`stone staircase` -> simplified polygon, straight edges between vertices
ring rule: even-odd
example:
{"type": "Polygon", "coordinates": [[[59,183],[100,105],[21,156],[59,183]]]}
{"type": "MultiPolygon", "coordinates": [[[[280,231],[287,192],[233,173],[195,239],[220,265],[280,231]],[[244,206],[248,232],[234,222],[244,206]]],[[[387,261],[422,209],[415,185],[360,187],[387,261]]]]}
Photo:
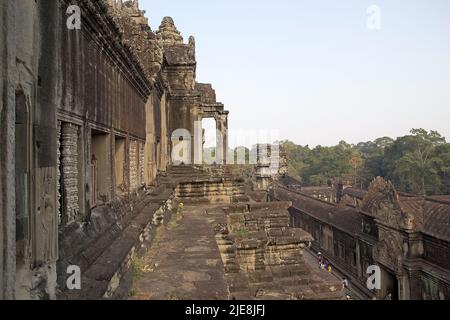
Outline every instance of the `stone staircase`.
{"type": "Polygon", "coordinates": [[[226,203],[242,201],[243,196],[246,200],[245,193],[245,184],[243,179],[235,176],[229,172],[222,166],[204,168],[185,165],[180,166],[174,166],[170,168],[165,179],[175,185],[175,196],[180,202],[187,203],[226,203]]]}
{"type": "Polygon", "coordinates": [[[219,247],[224,265],[230,293],[230,298],[239,299],[307,299],[311,300],[324,299],[340,300],[344,298],[343,292],[338,279],[323,278],[323,274],[311,269],[303,259],[303,252],[306,242],[312,241],[312,236],[302,230],[289,227],[289,215],[287,209],[291,206],[289,202],[273,202],[269,203],[250,203],[234,204],[225,209],[227,216],[226,226],[216,227],[216,241],[219,247]]]}
{"type": "Polygon", "coordinates": [[[127,284],[132,272],[132,260],[153,240],[157,227],[168,222],[173,208],[177,206],[179,202],[231,202],[235,196],[243,196],[242,181],[229,175],[224,178],[212,177],[211,173],[197,166],[172,166],[166,173],[158,176],[156,188],[150,192],[141,189],[139,193],[116,198],[110,203],[93,209],[87,221],[76,223],[60,228],[59,236],[58,285],[58,299],[100,299],[123,298],[127,291],[127,284]],[[68,266],[78,266],[81,271],[81,290],[68,290],[66,283],[67,279],[71,275],[66,272],[68,266]]]}

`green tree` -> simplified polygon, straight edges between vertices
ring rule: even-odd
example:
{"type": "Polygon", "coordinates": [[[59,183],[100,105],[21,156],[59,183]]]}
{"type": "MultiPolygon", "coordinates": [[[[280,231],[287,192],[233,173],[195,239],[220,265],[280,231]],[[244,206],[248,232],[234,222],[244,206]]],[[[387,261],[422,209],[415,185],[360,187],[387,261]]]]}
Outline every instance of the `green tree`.
{"type": "Polygon", "coordinates": [[[428,132],[423,129],[411,129],[411,135],[399,138],[388,148],[390,152],[387,153],[390,157],[385,158],[387,171],[390,176],[400,185],[403,190],[424,195],[428,193],[438,193],[440,188],[439,167],[443,165],[441,160],[436,154],[436,147],[446,143],[445,138],[435,131],[428,132]]]}
{"type": "Polygon", "coordinates": [[[399,191],[409,192],[419,194],[450,194],[450,145],[437,131],[421,129],[412,129],[408,135],[394,139],[387,137],[383,137],[367,142],[361,142],[355,145],[351,145],[344,141],[340,141],[338,145],[331,147],[318,146],[312,149],[308,146],[300,146],[286,140],[282,143],[288,157],[288,174],[301,181],[304,186],[325,185],[330,178],[351,174],[358,178],[364,187],[368,186],[375,176],[380,176],[391,180],[399,191]]]}

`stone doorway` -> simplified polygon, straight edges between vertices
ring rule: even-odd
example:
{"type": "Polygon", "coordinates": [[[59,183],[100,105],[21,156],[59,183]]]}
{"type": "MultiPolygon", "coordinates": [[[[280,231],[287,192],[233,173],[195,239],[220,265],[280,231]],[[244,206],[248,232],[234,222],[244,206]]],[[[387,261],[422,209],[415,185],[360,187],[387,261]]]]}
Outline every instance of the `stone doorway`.
{"type": "Polygon", "coordinates": [[[173,132],[171,137],[172,147],[171,156],[171,160],[172,164],[176,166],[183,165],[192,165],[192,138],[191,134],[188,130],[184,129],[178,129],[173,132]]]}
{"type": "Polygon", "coordinates": [[[111,182],[110,141],[110,135],[104,132],[93,130],[91,132],[91,152],[90,163],[91,183],[90,181],[91,189],[91,207],[108,202],[110,200],[111,182]]]}
{"type": "Polygon", "coordinates": [[[211,165],[217,163],[218,152],[217,147],[217,137],[216,122],[214,118],[203,118],[201,123],[202,125],[202,142],[203,164],[211,165]]]}
{"type": "Polygon", "coordinates": [[[378,295],[378,299],[383,300],[399,300],[399,283],[396,275],[390,270],[386,268],[382,267],[381,268],[381,288],[379,291],[378,295]]]}
{"type": "Polygon", "coordinates": [[[115,183],[116,193],[121,194],[126,191],[125,180],[125,147],[126,139],[123,137],[115,136],[115,161],[114,159],[115,167],[115,183]]]}
{"type": "Polygon", "coordinates": [[[16,94],[16,103],[15,142],[15,185],[16,225],[16,268],[17,272],[26,267],[25,264],[28,235],[29,226],[30,198],[30,181],[29,177],[30,163],[30,143],[31,139],[30,134],[30,124],[29,113],[26,101],[26,96],[22,93],[16,94]]]}

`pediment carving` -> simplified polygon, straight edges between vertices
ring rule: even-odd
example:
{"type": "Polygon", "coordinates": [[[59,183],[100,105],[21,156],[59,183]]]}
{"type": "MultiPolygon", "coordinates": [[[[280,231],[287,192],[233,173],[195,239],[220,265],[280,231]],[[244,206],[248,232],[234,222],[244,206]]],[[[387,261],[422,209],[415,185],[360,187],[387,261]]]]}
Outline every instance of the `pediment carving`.
{"type": "Polygon", "coordinates": [[[402,243],[401,237],[393,232],[387,231],[380,231],[379,237],[379,241],[373,249],[373,259],[390,268],[399,275],[402,271],[403,255],[402,243]]]}

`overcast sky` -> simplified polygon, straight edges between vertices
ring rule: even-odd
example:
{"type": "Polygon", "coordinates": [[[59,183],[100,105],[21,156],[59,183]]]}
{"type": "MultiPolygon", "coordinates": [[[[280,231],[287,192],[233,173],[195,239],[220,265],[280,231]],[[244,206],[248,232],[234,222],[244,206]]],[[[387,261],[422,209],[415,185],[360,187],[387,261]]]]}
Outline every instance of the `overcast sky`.
{"type": "Polygon", "coordinates": [[[381,136],[397,137],[407,134],[412,127],[437,130],[450,141],[450,0],[388,0],[384,1],[346,0],[279,0],[275,1],[249,0],[140,0],[140,5],[147,13],[152,29],[156,30],[164,16],[171,16],[187,42],[189,35],[195,35],[197,50],[197,78],[199,82],[211,82],[219,98],[230,112],[229,125],[231,131],[248,130],[271,130],[279,132],[279,139],[288,139],[303,145],[334,145],[343,139],[350,143],[371,140],[381,136]],[[371,4],[380,9],[380,21],[375,10],[367,12],[371,4]]]}

